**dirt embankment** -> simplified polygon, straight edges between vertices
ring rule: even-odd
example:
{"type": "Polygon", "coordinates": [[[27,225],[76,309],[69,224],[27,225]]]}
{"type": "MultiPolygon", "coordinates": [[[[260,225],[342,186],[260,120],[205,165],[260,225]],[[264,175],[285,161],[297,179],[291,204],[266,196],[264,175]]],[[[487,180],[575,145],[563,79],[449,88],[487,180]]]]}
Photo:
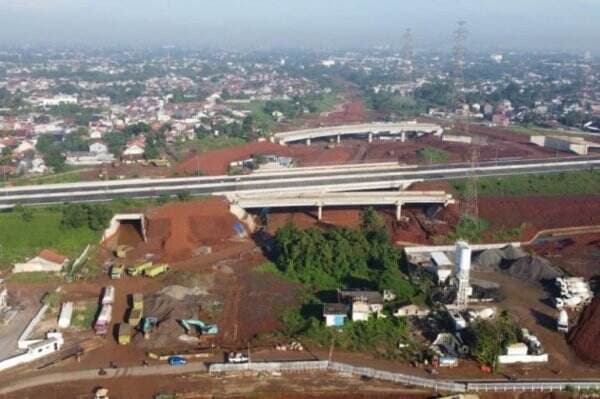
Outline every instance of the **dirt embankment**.
{"type": "Polygon", "coordinates": [[[154,254],[158,257],[170,262],[183,260],[194,256],[201,246],[211,246],[213,251],[217,251],[226,245],[227,241],[236,238],[234,226],[238,221],[234,215],[229,212],[229,206],[226,200],[221,198],[211,198],[204,200],[197,200],[186,202],[173,202],[147,213],[148,222],[148,243],[141,243],[128,257],[141,257],[148,253],[154,254]]]}
{"type": "Polygon", "coordinates": [[[597,364],[600,363],[600,346],[598,343],[600,340],[600,296],[597,296],[585,310],[575,328],[569,333],[568,340],[578,355],[583,359],[597,364]]]}

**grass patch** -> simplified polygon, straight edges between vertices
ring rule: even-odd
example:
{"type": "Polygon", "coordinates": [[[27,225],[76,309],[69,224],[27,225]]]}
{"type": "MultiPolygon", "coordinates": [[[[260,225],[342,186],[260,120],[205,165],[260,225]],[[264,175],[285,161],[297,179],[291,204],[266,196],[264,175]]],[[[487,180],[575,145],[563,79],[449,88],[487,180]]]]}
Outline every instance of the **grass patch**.
{"type": "Polygon", "coordinates": [[[506,242],[507,241],[516,241],[520,239],[523,232],[527,226],[527,223],[522,223],[520,226],[512,228],[507,228],[501,229],[497,231],[491,236],[494,241],[506,242]]]}
{"type": "Polygon", "coordinates": [[[83,306],[78,306],[74,308],[73,313],[71,325],[74,328],[78,330],[85,330],[91,328],[95,317],[98,310],[98,305],[95,303],[87,303],[83,306]]]}
{"type": "Polygon", "coordinates": [[[60,282],[62,281],[62,277],[58,274],[54,273],[40,272],[29,272],[25,273],[18,273],[10,275],[7,280],[13,283],[22,283],[35,284],[39,283],[60,282]]]}
{"type": "Polygon", "coordinates": [[[463,216],[455,227],[455,231],[447,236],[448,241],[453,242],[460,240],[465,240],[472,243],[477,243],[481,241],[482,236],[485,231],[489,227],[489,223],[485,220],[480,218],[478,219],[468,216],[463,216]]]}
{"type": "Polygon", "coordinates": [[[245,139],[238,137],[225,136],[225,135],[220,136],[208,135],[210,136],[203,137],[194,141],[194,144],[198,152],[203,152],[231,147],[244,144],[247,142],[245,139]]]}
{"type": "Polygon", "coordinates": [[[28,257],[36,254],[44,248],[53,248],[73,260],[87,244],[97,242],[101,233],[92,231],[88,226],[73,229],[61,228],[62,213],[60,207],[51,207],[49,208],[33,208],[31,221],[27,221],[17,212],[10,212],[0,213],[0,268],[5,268],[28,257]]]}
{"type": "MultiPolygon", "coordinates": [[[[572,172],[565,172],[545,174],[520,175],[496,177],[483,177],[478,179],[478,194],[481,196],[505,196],[528,195],[536,194],[541,195],[589,194],[596,194],[600,193],[600,171],[574,171],[572,172]]],[[[450,183],[454,189],[464,196],[467,191],[467,180],[451,180],[450,183]]]]}
{"type": "Polygon", "coordinates": [[[446,151],[432,147],[425,147],[417,151],[417,156],[423,161],[427,163],[440,163],[447,162],[450,158],[450,154],[446,151]]]}
{"type": "Polygon", "coordinates": [[[11,184],[18,186],[27,185],[50,184],[81,182],[81,173],[87,171],[92,170],[88,168],[83,169],[81,168],[73,168],[75,169],[70,169],[64,172],[44,175],[38,176],[34,176],[20,177],[10,180],[11,184]]]}

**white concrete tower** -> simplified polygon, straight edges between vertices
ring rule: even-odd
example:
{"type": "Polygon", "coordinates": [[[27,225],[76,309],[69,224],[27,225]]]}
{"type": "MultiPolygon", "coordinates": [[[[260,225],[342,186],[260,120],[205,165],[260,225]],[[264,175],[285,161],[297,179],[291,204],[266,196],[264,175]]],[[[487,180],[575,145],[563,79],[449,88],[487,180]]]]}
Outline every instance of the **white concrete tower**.
{"type": "Polygon", "coordinates": [[[472,292],[472,288],[469,284],[471,263],[471,249],[468,243],[463,241],[456,242],[455,252],[456,274],[458,281],[458,291],[456,301],[456,305],[460,308],[465,308],[468,304],[468,299],[472,292]]]}

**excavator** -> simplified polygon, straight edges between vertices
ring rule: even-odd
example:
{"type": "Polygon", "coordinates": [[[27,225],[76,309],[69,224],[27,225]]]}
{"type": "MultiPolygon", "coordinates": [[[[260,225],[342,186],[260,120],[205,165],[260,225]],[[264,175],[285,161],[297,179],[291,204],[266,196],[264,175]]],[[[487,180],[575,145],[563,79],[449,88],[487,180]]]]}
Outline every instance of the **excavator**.
{"type": "Polygon", "coordinates": [[[181,319],[180,322],[186,331],[186,334],[190,335],[194,331],[204,334],[214,335],[218,334],[218,326],[215,324],[207,324],[200,320],[196,319],[181,319]]]}
{"type": "Polygon", "coordinates": [[[144,336],[145,339],[149,339],[151,333],[158,323],[158,319],[155,317],[144,317],[142,321],[142,332],[144,336]]]}

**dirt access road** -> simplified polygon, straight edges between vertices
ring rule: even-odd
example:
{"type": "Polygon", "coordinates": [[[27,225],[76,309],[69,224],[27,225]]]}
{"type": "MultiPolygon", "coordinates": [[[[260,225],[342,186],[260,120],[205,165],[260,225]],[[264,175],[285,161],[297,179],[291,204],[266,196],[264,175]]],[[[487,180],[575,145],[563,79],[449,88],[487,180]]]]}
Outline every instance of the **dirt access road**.
{"type": "Polygon", "coordinates": [[[204,363],[190,363],[184,366],[172,367],[167,365],[108,370],[106,375],[99,377],[97,369],[79,371],[71,373],[56,373],[39,376],[13,383],[0,389],[0,398],[62,398],[69,397],[88,398],[96,387],[102,386],[109,389],[111,398],[148,398],[159,392],[184,394],[186,398],[199,397],[227,397],[306,398],[310,397],[321,398],[431,398],[431,393],[421,390],[412,390],[393,384],[374,380],[368,381],[359,378],[342,376],[331,373],[316,373],[294,374],[290,376],[263,375],[211,376],[205,373],[204,363]]]}

